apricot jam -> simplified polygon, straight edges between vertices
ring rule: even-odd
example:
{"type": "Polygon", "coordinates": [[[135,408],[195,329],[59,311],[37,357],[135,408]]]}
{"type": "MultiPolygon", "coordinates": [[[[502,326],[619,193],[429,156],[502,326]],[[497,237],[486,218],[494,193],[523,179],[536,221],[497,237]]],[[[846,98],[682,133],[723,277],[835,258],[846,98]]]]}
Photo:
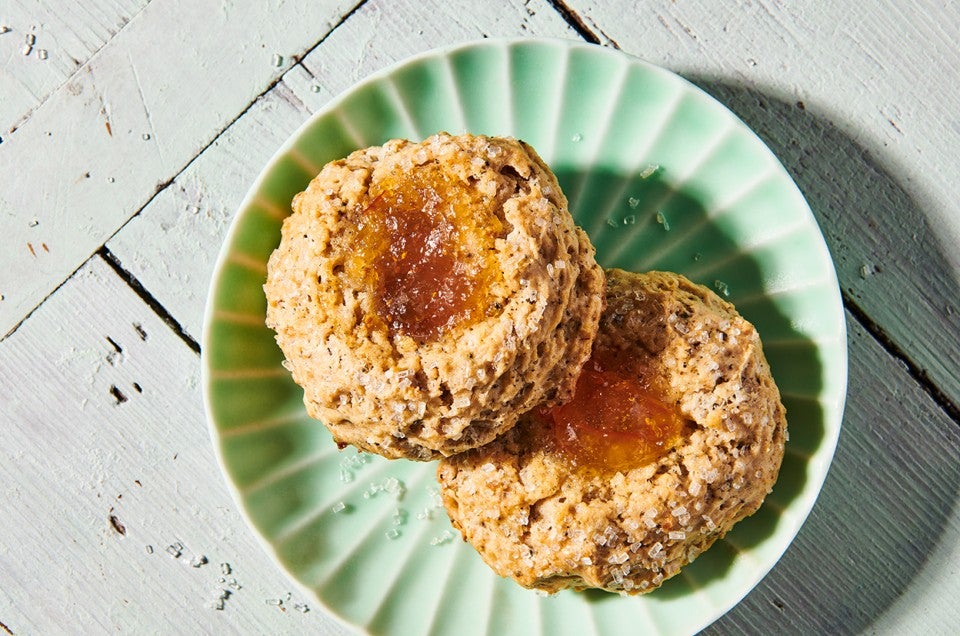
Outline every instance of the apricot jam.
{"type": "Polygon", "coordinates": [[[426,164],[407,171],[396,171],[377,182],[371,189],[369,201],[359,218],[356,250],[350,257],[351,270],[374,295],[379,317],[391,332],[407,335],[421,342],[434,340],[455,326],[468,326],[491,314],[496,304],[490,287],[502,276],[495,253],[495,240],[503,234],[503,223],[472,186],[434,164],[426,164]]]}
{"type": "Polygon", "coordinates": [[[657,460],[678,444],[683,433],[685,420],[675,405],[665,403],[644,375],[643,370],[620,355],[600,354],[595,353],[581,371],[573,399],[566,404],[536,413],[535,417],[544,425],[549,444],[575,466],[601,472],[631,470],[657,460]]]}

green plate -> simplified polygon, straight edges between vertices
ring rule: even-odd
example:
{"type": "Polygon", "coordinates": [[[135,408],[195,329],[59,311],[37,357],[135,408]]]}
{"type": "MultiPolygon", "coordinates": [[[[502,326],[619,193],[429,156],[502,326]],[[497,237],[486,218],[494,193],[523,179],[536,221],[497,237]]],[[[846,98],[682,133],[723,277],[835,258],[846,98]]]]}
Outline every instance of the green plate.
{"type": "Polygon", "coordinates": [[[211,432],[227,481],[251,525],[280,566],[335,617],[366,632],[390,634],[620,634],[626,625],[638,633],[694,633],[716,619],[746,595],[782,555],[812,508],[830,464],[839,432],[846,385],[846,341],[844,317],[833,264],[808,205],[777,159],[747,127],[716,101],[678,76],[612,50],[576,42],[531,40],[487,40],[423,54],[366,79],[317,113],[277,152],[251,189],[233,222],[213,277],[203,335],[203,386],[211,432]],[[452,529],[435,496],[435,466],[339,452],[324,427],[305,416],[301,391],[290,379],[272,335],[263,323],[265,263],[277,244],[291,198],[329,161],[398,136],[419,140],[439,130],[519,137],[533,145],[558,175],[577,222],[589,232],[601,264],[638,271],[657,269],[677,271],[726,295],[757,328],[788,411],[790,437],[780,479],[762,508],[662,588],[643,597],[565,592],[546,598],[493,574],[452,529]]]}

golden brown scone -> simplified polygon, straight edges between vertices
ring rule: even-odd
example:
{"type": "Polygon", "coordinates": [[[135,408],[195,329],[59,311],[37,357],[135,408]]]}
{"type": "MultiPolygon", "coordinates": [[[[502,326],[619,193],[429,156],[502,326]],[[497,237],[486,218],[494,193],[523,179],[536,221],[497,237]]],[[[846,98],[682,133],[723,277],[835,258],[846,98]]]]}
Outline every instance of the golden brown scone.
{"type": "Polygon", "coordinates": [[[477,447],[513,427],[520,415],[540,403],[554,404],[570,398],[580,368],[589,355],[603,303],[603,275],[586,234],[575,226],[555,177],[531,147],[514,139],[440,134],[417,144],[401,139],[358,151],[327,166],[293,202],[293,213],[283,224],[281,244],[269,260],[265,292],[268,300],[267,323],[275,332],[295,381],[304,388],[307,412],[327,425],[336,440],[391,458],[427,460],[477,447]]]}
{"type": "Polygon", "coordinates": [[[658,272],[639,274],[607,270],[607,304],[593,351],[570,404],[525,416],[513,430],[487,446],[441,460],[438,471],[444,502],[453,524],[498,574],[516,579],[522,586],[554,592],[564,588],[597,588],[634,594],[652,591],[727,532],[738,521],[756,511],[775,482],[783,456],[786,428],[785,413],[754,328],[713,292],[678,275],[658,272]]]}

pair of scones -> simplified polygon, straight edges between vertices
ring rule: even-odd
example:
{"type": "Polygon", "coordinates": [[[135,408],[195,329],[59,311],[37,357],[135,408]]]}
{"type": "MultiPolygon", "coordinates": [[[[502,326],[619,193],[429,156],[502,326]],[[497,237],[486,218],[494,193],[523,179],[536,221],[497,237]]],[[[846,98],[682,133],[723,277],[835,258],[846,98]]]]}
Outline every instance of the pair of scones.
{"type": "Polygon", "coordinates": [[[310,415],[326,424],[337,442],[392,458],[439,460],[438,477],[450,520],[498,574],[546,591],[591,587],[636,593],[652,590],[760,505],[776,479],[783,452],[786,418],[754,329],[714,293],[671,273],[632,274],[598,267],[587,235],[575,225],[555,177],[532,148],[514,139],[439,133],[418,144],[397,139],[329,163],[293,202],[293,213],[283,224],[281,243],[268,262],[267,317],[310,415]],[[642,375],[642,393],[671,412],[674,434],[651,441],[654,452],[622,466],[605,463],[603,444],[630,449],[633,432],[599,433],[561,418],[578,403],[575,392],[590,374],[580,370],[601,360],[628,361],[615,377],[642,375]],[[579,455],[591,434],[601,456],[579,455]]]}

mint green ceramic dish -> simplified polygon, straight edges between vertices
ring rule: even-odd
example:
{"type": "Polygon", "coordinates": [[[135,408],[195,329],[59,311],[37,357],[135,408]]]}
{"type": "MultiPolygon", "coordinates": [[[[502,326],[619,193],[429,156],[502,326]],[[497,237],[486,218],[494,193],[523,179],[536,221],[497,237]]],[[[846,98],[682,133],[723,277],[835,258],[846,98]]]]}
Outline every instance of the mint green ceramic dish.
{"type": "Polygon", "coordinates": [[[807,204],[778,161],[748,128],[717,102],[679,77],[612,50],[579,43],[549,40],[484,41],[424,54],[365,80],[311,118],[276,154],[246,196],[223,247],[211,286],[203,338],[203,386],[212,437],[225,475],[243,512],[279,565],[333,615],[362,631],[389,634],[620,634],[626,624],[638,633],[690,634],[709,624],[740,600],[780,558],[812,508],[826,474],[838,438],[846,385],[846,334],[836,276],[825,244],[807,204]],[[435,465],[383,460],[337,449],[324,427],[305,416],[301,390],[290,380],[270,331],[263,325],[265,262],[277,243],[291,198],[330,160],[394,137],[420,139],[439,130],[520,137],[533,145],[558,175],[576,221],[588,231],[602,264],[633,270],[662,269],[680,272],[728,297],[757,327],[788,410],[790,438],[779,482],[762,508],[662,588],[642,598],[565,592],[546,598],[495,576],[453,531],[433,491],[435,465]]]}

